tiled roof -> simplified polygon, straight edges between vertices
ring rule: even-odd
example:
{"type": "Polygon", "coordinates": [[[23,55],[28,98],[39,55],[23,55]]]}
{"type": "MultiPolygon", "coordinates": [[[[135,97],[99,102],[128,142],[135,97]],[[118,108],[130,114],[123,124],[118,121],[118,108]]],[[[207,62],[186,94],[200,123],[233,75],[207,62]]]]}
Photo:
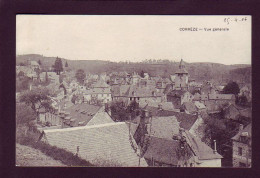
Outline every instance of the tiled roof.
{"type": "MultiPolygon", "coordinates": [[[[45,138],[49,144],[66,150],[73,153],[77,153],[77,148],[79,145],[79,157],[86,160],[91,162],[95,162],[95,160],[100,159],[107,161],[111,160],[116,162],[125,167],[129,166],[134,167],[138,167],[139,158],[131,146],[129,139],[129,131],[127,125],[123,122],[119,122],[115,123],[111,123],[99,125],[80,127],[63,129],[45,130],[45,138]]],[[[147,166],[146,161],[142,158],[140,162],[140,166],[147,166]]],[[[133,138],[133,140],[134,146],[136,144],[133,138]]]]}
{"type": "Polygon", "coordinates": [[[214,153],[212,149],[204,143],[198,138],[195,137],[187,131],[185,131],[184,134],[186,137],[187,142],[190,146],[193,151],[198,157],[199,160],[204,160],[219,159],[223,158],[222,156],[217,153],[214,153]]]}
{"type": "MultiPolygon", "coordinates": [[[[153,160],[161,163],[173,165],[178,165],[179,161],[178,157],[177,150],[180,146],[180,142],[176,140],[160,138],[152,136],[150,138],[149,145],[146,152],[144,156],[145,158],[151,160],[152,157],[153,159],[153,160]]],[[[189,148],[188,151],[190,155],[190,157],[192,156],[192,152],[189,148]]]]}

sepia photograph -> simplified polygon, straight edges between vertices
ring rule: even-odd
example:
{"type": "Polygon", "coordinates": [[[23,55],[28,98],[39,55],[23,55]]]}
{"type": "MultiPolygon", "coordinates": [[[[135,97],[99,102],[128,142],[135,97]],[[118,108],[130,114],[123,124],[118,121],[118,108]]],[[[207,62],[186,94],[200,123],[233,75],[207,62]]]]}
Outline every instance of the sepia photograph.
{"type": "Polygon", "coordinates": [[[26,15],[18,14],[16,18],[16,142],[15,167],[185,167],[252,168],[252,68],[251,64],[252,52],[251,40],[252,30],[252,17],[247,15],[89,15],[26,15]]]}

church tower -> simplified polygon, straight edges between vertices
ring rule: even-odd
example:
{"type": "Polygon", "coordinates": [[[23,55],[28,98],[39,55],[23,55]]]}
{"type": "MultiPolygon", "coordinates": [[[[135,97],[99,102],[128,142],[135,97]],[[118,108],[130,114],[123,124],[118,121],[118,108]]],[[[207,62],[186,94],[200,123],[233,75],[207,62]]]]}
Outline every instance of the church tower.
{"type": "Polygon", "coordinates": [[[185,70],[185,65],[183,60],[182,58],[179,65],[179,69],[175,72],[175,89],[180,90],[187,90],[188,88],[188,79],[189,75],[186,69],[185,70]]]}

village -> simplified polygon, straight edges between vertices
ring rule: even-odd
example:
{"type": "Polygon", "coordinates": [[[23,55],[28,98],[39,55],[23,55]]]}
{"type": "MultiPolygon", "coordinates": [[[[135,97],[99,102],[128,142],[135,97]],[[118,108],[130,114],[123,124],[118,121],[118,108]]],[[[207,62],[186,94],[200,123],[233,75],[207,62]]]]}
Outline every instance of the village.
{"type": "MultiPolygon", "coordinates": [[[[251,167],[251,146],[252,108],[251,103],[252,97],[251,86],[247,84],[238,84],[233,81],[223,84],[216,84],[211,81],[198,82],[192,78],[185,66],[185,61],[180,58],[177,70],[168,77],[152,76],[146,71],[139,73],[135,71],[131,73],[114,71],[110,73],[86,74],[84,69],[75,70],[68,70],[68,63],[63,64],[58,56],[54,64],[49,70],[42,70],[41,61],[31,59],[22,64],[16,64],[16,108],[17,130],[16,139],[19,144],[30,145],[28,140],[35,141],[36,145],[42,143],[65,151],[73,157],[83,160],[93,166],[151,167],[251,167]]],[[[89,166],[82,164],[72,164],[68,166],[89,166]]]]}

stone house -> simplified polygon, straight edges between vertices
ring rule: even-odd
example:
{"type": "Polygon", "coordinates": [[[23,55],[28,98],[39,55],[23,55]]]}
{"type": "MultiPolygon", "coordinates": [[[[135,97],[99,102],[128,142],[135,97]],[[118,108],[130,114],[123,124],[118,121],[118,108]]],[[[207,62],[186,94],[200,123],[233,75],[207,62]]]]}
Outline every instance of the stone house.
{"type": "Polygon", "coordinates": [[[232,153],[233,160],[232,158],[233,167],[251,167],[252,157],[252,145],[252,133],[251,128],[252,130],[252,124],[247,125],[244,129],[242,124],[241,123],[239,130],[239,131],[232,139],[232,145],[233,155],[232,153]]]}

